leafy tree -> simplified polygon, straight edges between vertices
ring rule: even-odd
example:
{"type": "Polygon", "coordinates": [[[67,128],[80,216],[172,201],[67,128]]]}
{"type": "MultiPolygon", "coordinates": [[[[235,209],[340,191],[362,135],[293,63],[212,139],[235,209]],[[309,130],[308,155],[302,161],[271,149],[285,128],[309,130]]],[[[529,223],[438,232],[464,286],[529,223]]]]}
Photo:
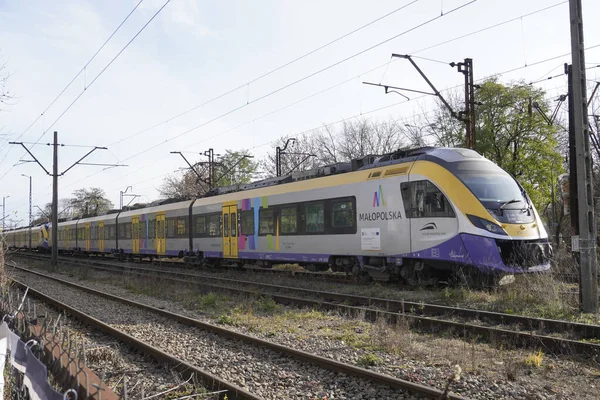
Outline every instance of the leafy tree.
{"type": "Polygon", "coordinates": [[[107,199],[103,190],[99,188],[91,188],[89,189],[80,189],[73,192],[74,197],[71,201],[71,205],[73,208],[74,215],[84,218],[101,215],[113,208],[113,204],[107,199]]]}
{"type": "MultiPolygon", "coordinates": [[[[178,200],[185,200],[195,198],[203,195],[210,190],[210,174],[207,163],[200,162],[193,165],[196,172],[192,171],[188,169],[184,172],[177,174],[173,174],[166,177],[159,189],[159,193],[166,198],[178,200]]],[[[217,187],[251,182],[259,165],[250,158],[243,156],[251,156],[247,150],[234,151],[226,149],[226,153],[217,160],[214,173],[215,185],[217,187]]]]}
{"type": "MultiPolygon", "coordinates": [[[[516,178],[527,191],[538,210],[544,210],[552,202],[551,195],[552,187],[557,185],[558,176],[563,172],[563,157],[559,151],[559,126],[548,124],[540,114],[533,109],[532,105],[536,102],[546,115],[551,114],[549,101],[545,99],[545,92],[530,85],[518,83],[505,85],[499,82],[497,78],[490,78],[482,83],[476,91],[476,143],[478,152],[498,165],[516,178]]],[[[421,138],[438,146],[464,146],[464,124],[453,118],[445,107],[439,105],[432,116],[422,117],[416,124],[423,126],[421,138]]],[[[459,97],[455,95],[452,103],[455,110],[464,108],[459,102],[459,97]]]]}

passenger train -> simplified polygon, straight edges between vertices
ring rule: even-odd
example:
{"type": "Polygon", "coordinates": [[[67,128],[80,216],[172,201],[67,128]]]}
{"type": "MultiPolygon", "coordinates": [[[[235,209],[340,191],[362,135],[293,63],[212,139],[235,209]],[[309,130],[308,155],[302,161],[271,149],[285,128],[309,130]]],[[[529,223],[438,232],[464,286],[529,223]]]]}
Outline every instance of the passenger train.
{"type": "MultiPolygon", "coordinates": [[[[505,171],[471,149],[426,147],[417,149],[401,150],[382,156],[373,156],[251,183],[215,189],[205,196],[193,200],[122,211],[100,216],[67,221],[58,223],[58,248],[60,252],[135,257],[179,257],[188,262],[218,266],[224,263],[251,264],[267,267],[280,263],[297,263],[311,270],[331,270],[357,274],[368,274],[379,281],[400,278],[411,284],[421,285],[456,279],[498,282],[501,278],[517,274],[549,270],[552,251],[543,223],[523,187],[505,171]]],[[[32,228],[33,247],[46,251],[53,245],[51,238],[52,224],[32,228]]],[[[7,243],[12,248],[28,248],[29,228],[7,232],[7,243]]]]}

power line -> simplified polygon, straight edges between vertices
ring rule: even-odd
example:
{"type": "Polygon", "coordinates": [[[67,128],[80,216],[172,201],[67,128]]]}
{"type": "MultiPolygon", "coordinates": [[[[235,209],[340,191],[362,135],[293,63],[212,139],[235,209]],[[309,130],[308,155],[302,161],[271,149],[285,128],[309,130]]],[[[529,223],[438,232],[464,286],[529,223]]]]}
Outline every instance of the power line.
{"type": "MultiPolygon", "coordinates": [[[[112,38],[135,11],[144,0],[140,0],[137,4],[100,47],[95,53],[82,68],[61,91],[32,123],[14,140],[18,140],[33,127],[38,120],[49,110],[62,95],[90,64],[100,52],[108,43],[112,38]]],[[[0,146],[0,150],[2,149],[0,146]]]]}
{"type": "MultiPolygon", "coordinates": [[[[483,31],[497,27],[512,21],[518,20],[523,17],[535,14],[549,9],[565,3],[566,2],[562,2],[554,5],[508,20],[468,34],[460,36],[456,38],[448,40],[439,44],[423,49],[416,51],[419,52],[424,51],[424,50],[457,40],[461,38],[467,37],[483,31]]],[[[559,58],[569,55],[571,53],[567,53],[562,55],[554,57],[539,61],[534,63],[511,69],[495,74],[496,75],[500,75],[512,72],[529,67],[550,61],[559,58]]],[[[587,47],[586,51],[587,50],[599,47],[599,45],[587,47]]],[[[441,90],[444,91],[452,89],[457,87],[453,87],[447,89],[441,90]]],[[[479,81],[486,78],[478,79],[479,81]]],[[[385,65],[389,65],[389,62],[385,64],[385,65]]],[[[309,96],[310,98],[316,94],[309,96]]],[[[266,114],[268,115],[273,113],[273,112],[266,114]]],[[[247,124],[245,122],[242,126],[247,124]]],[[[293,103],[297,104],[298,102],[293,103]]],[[[239,128],[237,127],[232,129],[239,128]]],[[[253,121],[249,121],[249,123],[253,121]]],[[[194,128],[197,129],[198,127],[194,128]]]]}
{"type": "MultiPolygon", "coordinates": [[[[382,19],[414,3],[410,3],[364,25],[361,27],[332,41],[327,44],[322,46],[262,75],[237,87],[215,97],[203,103],[193,107],[183,112],[156,124],[110,144],[111,147],[129,139],[168,123],[189,113],[217,100],[267,76],[289,65],[350,35],[365,27],[370,25],[377,21],[382,19]]],[[[436,47],[461,39],[519,20],[523,18],[543,12],[568,2],[569,1],[563,1],[553,5],[539,9],[499,23],[459,36],[419,50],[409,53],[416,54],[432,48],[436,47]]],[[[443,61],[436,60],[423,57],[419,57],[423,59],[435,62],[444,63],[443,61]]],[[[388,65],[398,60],[393,59],[386,64],[388,65]]]]}
{"type": "Polygon", "coordinates": [[[247,106],[258,102],[288,88],[306,80],[314,76],[352,59],[362,54],[378,47],[407,33],[433,22],[465,7],[476,2],[478,0],[472,0],[454,8],[443,15],[439,15],[378,43],[345,58],[330,65],[276,89],[250,102],[241,105],[203,123],[187,130],[181,133],[122,160],[123,162],[129,160],[147,152],[165,143],[169,142],[178,138],[239,110],[247,106]]]}
{"type": "Polygon", "coordinates": [[[413,54],[419,53],[445,44],[477,34],[485,31],[491,29],[516,21],[520,20],[523,18],[551,9],[560,5],[568,3],[568,1],[562,1],[555,4],[520,16],[498,23],[494,25],[477,30],[454,38],[445,41],[437,44],[426,47],[412,53],[413,54]]]}
{"type": "MultiPolygon", "coordinates": [[[[96,76],[90,83],[69,105],[50,125],[34,143],[38,143],[49,130],[60,120],[79,99],[86,92],[88,88],[92,86],[95,82],[113,63],[129,46],[144,30],[152,21],[166,6],[171,0],[167,0],[163,5],[146,23],[120,51],[112,59],[96,76]]],[[[0,179],[1,180],[11,171],[13,167],[11,167],[0,179]]],[[[3,159],[0,164],[5,160],[3,159]]]]}
{"type": "MultiPolygon", "coordinates": [[[[522,69],[528,68],[532,66],[541,64],[545,62],[551,61],[569,54],[569,53],[549,58],[530,64],[500,72],[491,74],[486,77],[480,78],[475,81],[479,82],[485,80],[491,76],[500,75],[522,69]]],[[[347,81],[344,81],[327,89],[309,96],[306,98],[274,111],[257,118],[252,121],[248,121],[237,126],[229,129],[211,137],[212,138],[231,131],[245,125],[285,108],[302,101],[315,96],[340,85],[347,81]]],[[[396,103],[350,117],[340,120],[330,124],[319,126],[321,127],[325,127],[337,124],[347,120],[355,118],[362,115],[366,115],[375,112],[407,102],[424,98],[429,96],[424,95],[413,98],[409,100],[396,103]]],[[[119,180],[146,167],[148,165],[145,165],[135,170],[131,171],[116,179],[119,180]]],[[[84,178],[66,186],[67,187],[88,179],[102,171],[89,175],[84,178]]],[[[461,87],[463,85],[458,85],[440,90],[441,93],[461,87]]],[[[252,149],[264,146],[264,145],[272,143],[278,139],[274,140],[258,146],[254,146],[252,149]]],[[[295,134],[300,135],[314,130],[319,128],[312,128],[312,129],[295,134]]],[[[386,65],[386,63],[372,69],[367,72],[371,72],[386,65]]],[[[600,44],[585,48],[586,50],[600,47],[600,44]]],[[[167,157],[166,156],[153,161],[152,164],[167,157]]],[[[195,144],[201,143],[200,141],[195,144]]],[[[160,176],[165,176],[164,174],[160,176]]]]}
{"type": "Polygon", "coordinates": [[[200,104],[186,110],[176,115],[156,124],[110,144],[112,146],[118,144],[170,122],[202,107],[209,104],[262,79],[323,49],[359,31],[406,8],[420,0],[414,0],[402,6],[355,29],[339,37],[304,54],[257,77],[236,87],[214,97],[200,104]]]}

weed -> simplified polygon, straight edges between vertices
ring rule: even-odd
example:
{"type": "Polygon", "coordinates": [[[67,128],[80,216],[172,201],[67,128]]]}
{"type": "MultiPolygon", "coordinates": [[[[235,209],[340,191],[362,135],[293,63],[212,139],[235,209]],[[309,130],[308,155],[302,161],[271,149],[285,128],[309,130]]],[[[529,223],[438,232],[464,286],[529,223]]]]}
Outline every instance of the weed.
{"type": "Polygon", "coordinates": [[[218,318],[217,320],[220,324],[233,326],[237,325],[234,319],[229,315],[225,314],[221,314],[218,318]]]}
{"type": "Polygon", "coordinates": [[[357,359],[357,365],[364,366],[374,366],[381,365],[384,361],[379,357],[374,354],[370,353],[368,353],[361,356],[357,359]]]}
{"type": "Polygon", "coordinates": [[[217,303],[218,296],[211,292],[210,293],[200,296],[199,301],[199,308],[202,309],[212,308],[216,307],[217,303]]]}
{"type": "Polygon", "coordinates": [[[526,366],[538,368],[542,365],[542,363],[544,355],[542,351],[538,350],[537,352],[530,354],[525,358],[524,362],[526,366]]]}
{"type": "Polygon", "coordinates": [[[262,297],[260,298],[259,298],[257,302],[256,301],[259,310],[264,313],[268,314],[272,314],[280,311],[281,310],[281,306],[274,301],[271,297],[262,297]]]}

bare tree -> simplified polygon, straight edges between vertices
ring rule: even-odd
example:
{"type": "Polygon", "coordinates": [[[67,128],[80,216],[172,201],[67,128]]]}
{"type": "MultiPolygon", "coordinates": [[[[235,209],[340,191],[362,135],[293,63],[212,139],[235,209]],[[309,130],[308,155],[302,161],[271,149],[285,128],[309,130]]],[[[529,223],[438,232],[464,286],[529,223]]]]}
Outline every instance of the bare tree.
{"type": "MultiPolygon", "coordinates": [[[[339,131],[335,131],[330,125],[304,135],[297,136],[293,146],[281,157],[282,171],[284,175],[292,171],[301,171],[340,162],[345,162],[368,155],[389,153],[403,146],[404,138],[401,128],[397,121],[391,120],[383,122],[376,122],[363,118],[357,120],[344,122],[339,131]],[[315,156],[307,157],[308,153],[315,156]]],[[[268,176],[275,176],[276,167],[276,148],[284,146],[289,137],[285,135],[275,143],[272,152],[260,162],[264,170],[268,172],[268,176]]]]}
{"type": "MultiPolygon", "coordinates": [[[[169,199],[180,200],[187,200],[199,197],[207,193],[210,189],[210,175],[207,163],[199,162],[194,165],[194,171],[188,169],[184,172],[170,175],[165,178],[158,190],[161,195],[169,199]]],[[[243,149],[239,151],[226,150],[226,154],[219,158],[215,166],[215,186],[227,186],[236,184],[247,183],[251,181],[258,167],[258,163],[251,160],[248,150],[243,149]]]]}
{"type": "MultiPolygon", "coordinates": [[[[0,104],[5,105],[11,98],[12,100],[13,96],[9,91],[7,87],[8,80],[12,75],[6,71],[6,63],[0,55],[0,104]]],[[[0,112],[2,109],[0,106],[0,112]]]]}

